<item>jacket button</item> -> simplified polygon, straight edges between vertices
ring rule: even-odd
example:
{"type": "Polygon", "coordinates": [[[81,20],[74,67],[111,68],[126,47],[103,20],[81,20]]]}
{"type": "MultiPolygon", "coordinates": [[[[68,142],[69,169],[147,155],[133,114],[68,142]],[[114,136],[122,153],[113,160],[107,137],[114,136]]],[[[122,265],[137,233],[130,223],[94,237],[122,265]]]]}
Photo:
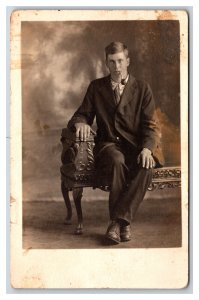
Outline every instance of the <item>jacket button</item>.
{"type": "Polygon", "coordinates": [[[115,139],[119,141],[121,139],[119,137],[115,137],[117,138],[115,139]]]}

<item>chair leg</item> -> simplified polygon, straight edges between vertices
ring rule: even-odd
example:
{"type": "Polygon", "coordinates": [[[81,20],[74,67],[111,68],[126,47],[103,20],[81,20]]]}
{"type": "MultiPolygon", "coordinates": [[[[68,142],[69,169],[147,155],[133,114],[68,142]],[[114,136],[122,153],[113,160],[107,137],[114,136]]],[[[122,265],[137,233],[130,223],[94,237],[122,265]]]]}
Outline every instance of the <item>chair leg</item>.
{"type": "Polygon", "coordinates": [[[65,225],[69,225],[71,224],[72,214],[72,208],[69,196],[69,191],[65,186],[63,180],[61,183],[61,189],[62,193],[65,203],[67,211],[67,215],[64,223],[65,225]]]}
{"type": "Polygon", "coordinates": [[[78,235],[83,233],[83,218],[81,205],[81,201],[83,192],[83,188],[74,188],[73,191],[73,197],[76,208],[78,221],[78,224],[75,231],[75,234],[79,234],[78,235]]]}

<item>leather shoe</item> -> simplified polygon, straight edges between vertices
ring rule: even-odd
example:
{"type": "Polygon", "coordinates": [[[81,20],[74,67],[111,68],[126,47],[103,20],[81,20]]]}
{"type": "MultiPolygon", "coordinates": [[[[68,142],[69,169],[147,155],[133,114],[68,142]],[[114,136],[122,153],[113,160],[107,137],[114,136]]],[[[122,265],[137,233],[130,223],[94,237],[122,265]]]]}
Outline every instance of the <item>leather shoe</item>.
{"type": "Polygon", "coordinates": [[[120,241],[120,224],[115,221],[112,221],[112,222],[109,226],[106,233],[106,237],[107,239],[115,244],[116,244],[120,243],[121,239],[120,241]]]}
{"type": "Polygon", "coordinates": [[[131,239],[131,230],[130,225],[126,225],[128,226],[121,226],[120,231],[120,237],[122,242],[130,241],[131,239]]]}

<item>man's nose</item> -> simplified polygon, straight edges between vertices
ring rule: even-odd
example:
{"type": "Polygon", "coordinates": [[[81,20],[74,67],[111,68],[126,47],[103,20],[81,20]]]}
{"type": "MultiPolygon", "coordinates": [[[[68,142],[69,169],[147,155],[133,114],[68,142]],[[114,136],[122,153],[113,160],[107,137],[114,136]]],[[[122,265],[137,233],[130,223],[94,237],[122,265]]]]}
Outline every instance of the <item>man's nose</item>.
{"type": "Polygon", "coordinates": [[[118,70],[120,69],[120,66],[119,62],[115,62],[115,69],[118,70]]]}

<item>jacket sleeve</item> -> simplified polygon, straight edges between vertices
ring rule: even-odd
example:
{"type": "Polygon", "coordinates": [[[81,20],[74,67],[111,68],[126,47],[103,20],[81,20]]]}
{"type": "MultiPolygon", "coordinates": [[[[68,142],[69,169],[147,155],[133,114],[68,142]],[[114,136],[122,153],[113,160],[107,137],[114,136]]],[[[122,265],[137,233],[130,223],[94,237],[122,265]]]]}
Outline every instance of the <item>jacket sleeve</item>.
{"type": "Polygon", "coordinates": [[[92,125],[95,115],[95,111],[93,101],[94,92],[93,83],[91,82],[87,90],[86,94],[82,103],[75,113],[74,114],[68,123],[68,128],[70,129],[74,129],[74,124],[79,123],[84,123],[90,125],[92,125]]]}
{"type": "Polygon", "coordinates": [[[148,148],[153,153],[160,141],[161,134],[160,131],[159,123],[157,118],[155,104],[152,92],[150,86],[147,84],[142,104],[141,121],[141,126],[142,138],[141,143],[142,143],[141,147],[144,148],[148,148]]]}

